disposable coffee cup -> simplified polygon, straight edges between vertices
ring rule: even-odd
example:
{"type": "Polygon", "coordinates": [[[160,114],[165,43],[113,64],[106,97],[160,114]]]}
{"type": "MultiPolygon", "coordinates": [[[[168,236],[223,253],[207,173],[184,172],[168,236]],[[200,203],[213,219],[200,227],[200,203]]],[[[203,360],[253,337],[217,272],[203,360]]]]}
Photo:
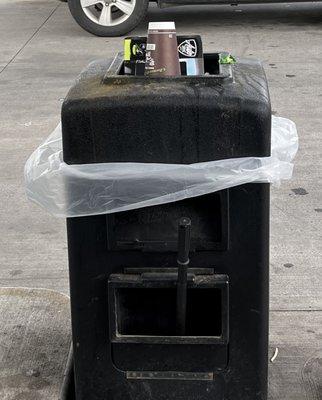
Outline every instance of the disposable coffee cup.
{"type": "Polygon", "coordinates": [[[148,37],[147,41],[146,52],[145,75],[150,76],[177,76],[181,75],[177,44],[176,30],[174,22],[150,22],[148,29],[148,37]]]}

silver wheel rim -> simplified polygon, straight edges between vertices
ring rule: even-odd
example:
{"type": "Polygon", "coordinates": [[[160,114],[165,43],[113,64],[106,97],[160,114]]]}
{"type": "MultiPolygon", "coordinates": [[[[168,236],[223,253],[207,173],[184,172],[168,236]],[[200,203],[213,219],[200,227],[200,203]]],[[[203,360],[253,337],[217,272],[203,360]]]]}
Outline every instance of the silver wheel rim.
{"type": "Polygon", "coordinates": [[[121,24],[129,18],[133,12],[136,4],[136,0],[80,0],[80,3],[83,10],[87,17],[95,23],[102,26],[113,26],[121,24]]]}

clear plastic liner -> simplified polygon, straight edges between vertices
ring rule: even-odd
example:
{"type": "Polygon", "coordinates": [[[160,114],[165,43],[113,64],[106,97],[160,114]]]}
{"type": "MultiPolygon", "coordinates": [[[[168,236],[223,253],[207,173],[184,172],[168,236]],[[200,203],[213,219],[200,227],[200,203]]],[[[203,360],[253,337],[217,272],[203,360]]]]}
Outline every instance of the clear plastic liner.
{"type": "Polygon", "coordinates": [[[172,202],[213,192],[243,184],[254,182],[264,182],[279,185],[281,181],[292,177],[293,167],[292,161],[298,149],[298,138],[295,124],[288,119],[272,116],[272,145],[270,157],[257,157],[235,158],[187,165],[179,164],[131,163],[105,163],[69,165],[63,162],[61,124],[57,127],[44,143],[40,145],[27,161],[25,167],[25,180],[27,196],[30,200],[42,206],[52,214],[61,217],[76,217],[111,213],[172,202]]]}

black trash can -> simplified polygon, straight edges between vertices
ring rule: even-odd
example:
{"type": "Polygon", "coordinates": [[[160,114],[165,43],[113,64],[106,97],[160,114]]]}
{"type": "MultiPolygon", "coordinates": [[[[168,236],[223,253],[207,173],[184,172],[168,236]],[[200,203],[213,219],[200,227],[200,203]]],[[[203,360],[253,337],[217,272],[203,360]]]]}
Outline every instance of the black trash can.
{"type": "MultiPolygon", "coordinates": [[[[77,400],[246,400],[267,400],[269,206],[269,184],[253,183],[171,203],[105,215],[67,219],[76,396],[77,400]],[[183,216],[191,220],[190,247],[190,261],[186,276],[186,327],[178,333],[177,293],[178,289],[178,222],[183,216]]],[[[219,64],[220,54],[205,54],[205,76],[184,76],[172,78],[152,78],[123,75],[122,59],[118,56],[108,67],[84,75],[70,91],[63,105],[62,120],[64,160],[69,164],[129,162],[188,164],[222,159],[270,155],[271,110],[267,83],[261,64],[246,59],[232,66],[219,64]]]]}

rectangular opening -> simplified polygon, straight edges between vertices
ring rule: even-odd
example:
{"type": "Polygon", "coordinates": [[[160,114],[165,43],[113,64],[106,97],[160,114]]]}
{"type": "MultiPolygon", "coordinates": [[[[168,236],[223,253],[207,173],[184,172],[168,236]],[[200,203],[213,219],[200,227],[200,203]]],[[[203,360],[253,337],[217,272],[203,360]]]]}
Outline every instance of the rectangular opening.
{"type": "MultiPolygon", "coordinates": [[[[204,72],[210,75],[219,75],[220,73],[219,58],[220,54],[218,53],[205,53],[204,56],[204,72]]],[[[181,75],[182,76],[186,76],[186,64],[182,62],[180,63],[181,75]]],[[[118,75],[124,76],[125,74],[124,67],[124,63],[122,63],[118,71],[118,75]]],[[[144,75],[144,68],[144,64],[140,64],[143,66],[142,69],[142,75],[144,75]]]]}
{"type": "MultiPolygon", "coordinates": [[[[115,294],[117,321],[117,325],[116,330],[118,335],[149,336],[176,336],[176,287],[170,288],[119,288],[115,290],[115,294]]],[[[189,288],[187,294],[187,315],[186,336],[211,337],[220,337],[223,331],[222,322],[222,289],[218,288],[189,288]]]]}
{"type": "Polygon", "coordinates": [[[230,65],[220,65],[219,60],[221,54],[227,54],[225,53],[203,53],[204,63],[204,70],[205,74],[201,75],[193,75],[187,76],[186,73],[185,63],[181,62],[180,64],[181,72],[181,76],[171,77],[164,76],[162,77],[151,77],[144,76],[144,62],[139,64],[139,69],[140,71],[138,75],[125,75],[123,56],[123,53],[117,53],[117,54],[106,73],[103,81],[106,81],[108,78],[117,76],[121,79],[125,78],[128,79],[145,79],[143,80],[152,79],[156,79],[160,80],[165,79],[173,79],[177,80],[188,79],[192,80],[197,79],[203,78],[215,77],[220,80],[223,79],[232,78],[232,70],[230,65]]]}
{"type": "Polygon", "coordinates": [[[228,190],[176,202],[118,213],[107,217],[108,246],[110,250],[135,249],[145,251],[177,251],[178,222],[181,217],[186,216],[190,218],[192,222],[191,241],[191,251],[214,250],[225,250],[228,246],[228,190]]]}
{"type": "Polygon", "coordinates": [[[210,75],[219,75],[220,71],[219,57],[219,53],[208,53],[204,54],[204,67],[205,73],[207,73],[210,75]]]}

